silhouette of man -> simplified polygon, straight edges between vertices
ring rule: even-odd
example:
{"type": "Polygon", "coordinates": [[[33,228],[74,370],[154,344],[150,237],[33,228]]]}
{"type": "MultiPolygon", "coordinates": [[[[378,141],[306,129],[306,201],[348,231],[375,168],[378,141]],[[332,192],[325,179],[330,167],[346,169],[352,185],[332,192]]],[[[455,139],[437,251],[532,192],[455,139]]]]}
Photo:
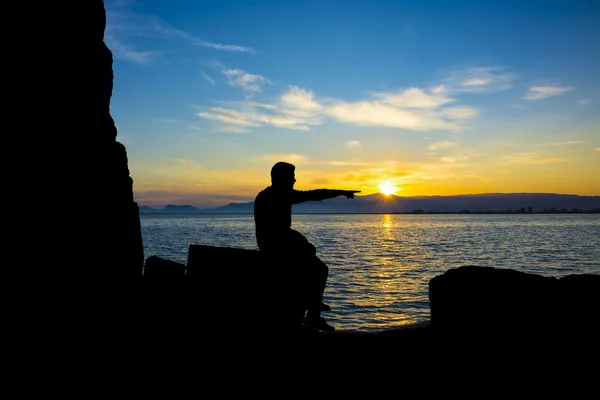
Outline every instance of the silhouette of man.
{"type": "Polygon", "coordinates": [[[295,180],[295,165],[284,162],[278,162],[271,168],[271,185],[261,191],[256,197],[254,204],[255,233],[259,249],[270,257],[274,257],[279,262],[290,268],[299,267],[300,271],[298,276],[301,294],[303,293],[304,304],[302,313],[307,312],[303,322],[307,327],[318,330],[332,331],[336,329],[327,323],[321,315],[321,311],[327,311],[331,308],[322,301],[329,271],[328,267],[316,254],[316,248],[307,238],[297,231],[291,228],[292,205],[309,201],[319,201],[340,196],[345,196],[349,199],[354,198],[354,194],[361,191],[352,190],[318,189],[303,191],[294,189],[295,180]]]}

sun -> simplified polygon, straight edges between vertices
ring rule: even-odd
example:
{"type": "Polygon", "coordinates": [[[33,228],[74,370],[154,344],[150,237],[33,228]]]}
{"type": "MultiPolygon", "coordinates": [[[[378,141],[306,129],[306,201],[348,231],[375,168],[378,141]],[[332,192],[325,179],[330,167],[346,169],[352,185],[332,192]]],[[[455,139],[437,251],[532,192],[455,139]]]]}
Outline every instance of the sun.
{"type": "Polygon", "coordinates": [[[379,185],[380,192],[385,195],[388,196],[396,193],[399,190],[390,182],[383,182],[383,183],[379,185]]]}

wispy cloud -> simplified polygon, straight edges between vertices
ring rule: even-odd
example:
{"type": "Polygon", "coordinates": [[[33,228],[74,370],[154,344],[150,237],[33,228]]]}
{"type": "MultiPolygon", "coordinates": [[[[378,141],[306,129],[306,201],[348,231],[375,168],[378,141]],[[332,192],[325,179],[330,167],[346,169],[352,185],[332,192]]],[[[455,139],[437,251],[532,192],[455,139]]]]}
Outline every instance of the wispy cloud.
{"type": "Polygon", "coordinates": [[[202,72],[202,76],[209,82],[214,85],[215,85],[215,81],[209,76],[204,72],[202,72]]]}
{"type": "Polygon", "coordinates": [[[262,76],[248,73],[240,69],[226,69],[221,72],[228,78],[228,84],[233,87],[237,87],[241,88],[244,93],[249,97],[261,92],[261,85],[265,83],[271,83],[270,80],[262,76]]]}
{"type": "Polygon", "coordinates": [[[384,103],[395,107],[406,108],[436,108],[448,103],[456,101],[443,95],[437,94],[434,92],[429,94],[419,88],[411,88],[406,90],[389,93],[375,93],[374,97],[384,103]]]}
{"type": "Polygon", "coordinates": [[[566,146],[570,145],[584,143],[581,141],[569,141],[567,142],[557,142],[545,143],[539,144],[542,146],[566,146]]]}
{"type": "Polygon", "coordinates": [[[321,113],[324,107],[314,100],[312,91],[303,89],[296,86],[289,86],[285,92],[281,96],[279,100],[278,114],[274,120],[281,119],[288,121],[294,122],[293,128],[305,130],[309,129],[309,125],[319,125],[324,122],[321,113]]]}
{"type": "Polygon", "coordinates": [[[245,102],[235,110],[229,110],[236,113],[235,119],[228,121],[233,115],[223,113],[222,109],[199,113],[198,116],[223,123],[250,123],[254,126],[270,125],[281,128],[307,131],[313,126],[324,124],[326,117],[342,123],[361,126],[388,127],[416,131],[443,130],[460,131],[468,121],[478,115],[478,110],[472,107],[455,105],[458,101],[447,94],[441,86],[428,90],[416,87],[386,92],[375,92],[363,100],[351,102],[333,98],[318,98],[313,91],[292,85],[287,87],[277,101],[264,103],[253,100],[261,93],[263,85],[272,83],[267,77],[242,70],[220,67],[221,72],[227,77],[229,86],[240,88],[245,95],[245,102]]]}
{"type": "Polygon", "coordinates": [[[470,119],[475,117],[479,113],[476,109],[469,107],[451,107],[442,110],[441,113],[444,116],[451,119],[470,119]]]}
{"type": "Polygon", "coordinates": [[[173,27],[162,20],[152,15],[136,13],[129,8],[129,2],[119,1],[105,2],[106,15],[105,42],[116,58],[142,64],[148,64],[154,59],[166,53],[162,50],[143,48],[139,42],[140,38],[149,38],[155,41],[159,39],[177,39],[192,45],[233,52],[255,53],[255,49],[251,47],[232,44],[222,44],[211,42],[173,27]]]}
{"type": "Polygon", "coordinates": [[[593,150],[596,151],[600,151],[600,147],[597,147],[593,150]]]}
{"type": "Polygon", "coordinates": [[[354,102],[346,102],[342,100],[332,100],[325,104],[323,113],[343,123],[365,126],[372,126],[391,127],[416,131],[441,130],[460,131],[464,125],[458,121],[474,118],[478,113],[476,109],[469,107],[445,107],[449,104],[454,104],[457,100],[448,96],[445,87],[439,86],[429,90],[416,87],[395,91],[373,93],[370,99],[354,102]]]}
{"type": "Polygon", "coordinates": [[[346,142],[346,147],[350,148],[354,148],[361,147],[362,145],[359,141],[353,140],[351,140],[346,142]]]}
{"type": "Polygon", "coordinates": [[[291,117],[283,115],[263,115],[261,118],[262,121],[277,127],[305,131],[310,129],[305,123],[303,119],[291,117]]]}
{"type": "Polygon", "coordinates": [[[506,70],[505,68],[497,66],[487,66],[483,67],[475,67],[459,69],[455,69],[447,73],[442,85],[436,88],[436,92],[448,92],[452,93],[463,92],[497,92],[506,90],[512,87],[517,75],[506,70]]]}
{"type": "Polygon", "coordinates": [[[375,126],[399,128],[403,129],[419,131],[425,131],[433,129],[450,130],[456,130],[460,129],[460,125],[451,122],[445,121],[432,113],[410,111],[410,110],[398,108],[380,102],[366,101],[356,102],[350,103],[342,101],[337,101],[333,104],[325,109],[325,113],[331,117],[341,122],[355,125],[366,126],[375,126]]]}
{"type": "Polygon", "coordinates": [[[249,105],[253,107],[262,108],[270,110],[274,110],[278,108],[277,105],[271,104],[258,103],[258,102],[251,101],[250,103],[249,101],[249,105]]]}
{"type": "Polygon", "coordinates": [[[222,123],[231,123],[258,126],[270,125],[281,128],[305,131],[310,129],[310,125],[318,125],[323,123],[323,118],[320,112],[323,107],[313,100],[313,92],[294,86],[289,86],[276,103],[278,104],[260,103],[251,99],[261,91],[262,84],[271,83],[268,78],[255,74],[248,73],[238,69],[223,69],[222,72],[227,76],[230,86],[241,88],[246,96],[246,101],[239,106],[244,111],[229,110],[225,113],[222,108],[211,108],[206,112],[197,113],[201,118],[213,120],[222,123]]]}
{"type": "Polygon", "coordinates": [[[199,46],[208,47],[220,50],[231,51],[242,52],[255,53],[254,49],[250,47],[235,45],[219,44],[206,41],[199,39],[192,42],[194,44],[199,46]]]}
{"type": "Polygon", "coordinates": [[[249,126],[260,126],[256,122],[252,121],[253,117],[252,115],[243,114],[236,111],[235,110],[225,109],[218,107],[210,107],[208,112],[200,112],[196,114],[200,117],[206,119],[219,121],[227,124],[231,124],[249,126]]]}
{"type": "MultiPolygon", "coordinates": [[[[146,65],[151,63],[156,58],[160,56],[163,53],[159,51],[141,50],[137,49],[135,46],[124,43],[119,37],[121,32],[127,31],[123,26],[122,27],[107,24],[104,36],[104,41],[106,45],[111,51],[115,58],[135,63],[146,65]]],[[[107,17],[111,14],[108,12],[107,17]]]]}
{"type": "Polygon", "coordinates": [[[305,90],[296,86],[290,86],[286,92],[282,95],[281,99],[281,103],[285,106],[287,106],[293,109],[302,110],[309,112],[313,112],[322,108],[322,106],[314,101],[313,100],[313,95],[312,91],[305,90]]]}
{"type": "Polygon", "coordinates": [[[517,164],[528,165],[532,165],[549,164],[568,161],[565,158],[549,156],[538,153],[531,153],[521,153],[511,156],[505,158],[508,163],[517,164]]]}
{"type": "Polygon", "coordinates": [[[589,105],[590,103],[590,101],[586,99],[582,99],[578,101],[578,104],[585,106],[589,105]]]}
{"type": "Polygon", "coordinates": [[[226,125],[221,125],[223,126],[219,126],[214,129],[214,132],[227,133],[246,133],[250,132],[247,128],[238,126],[226,125]]]}
{"type": "Polygon", "coordinates": [[[223,70],[228,77],[230,86],[239,87],[247,95],[244,112],[232,110],[226,114],[219,107],[197,114],[202,118],[215,120],[226,123],[236,113],[231,122],[238,124],[242,123],[263,124],[294,130],[309,130],[311,126],[323,124],[326,116],[341,122],[354,125],[388,127],[419,131],[425,131],[434,129],[449,130],[460,130],[463,126],[456,121],[471,118],[476,115],[477,111],[468,107],[443,108],[439,106],[454,99],[441,98],[425,93],[421,90],[409,89],[409,93],[396,92],[389,95],[378,92],[375,96],[377,100],[372,99],[355,102],[346,102],[338,99],[316,100],[312,91],[293,86],[288,87],[281,96],[277,105],[254,102],[251,98],[261,91],[261,85],[270,81],[264,77],[239,70],[223,70]],[[405,104],[405,108],[390,104],[405,104]]]}
{"type": "Polygon", "coordinates": [[[227,44],[221,44],[210,42],[172,27],[153,17],[152,19],[152,23],[156,31],[160,32],[168,36],[182,39],[190,44],[195,46],[208,47],[220,50],[239,52],[255,53],[254,49],[250,47],[227,44]]]}
{"type": "Polygon", "coordinates": [[[456,143],[448,141],[440,141],[442,142],[438,142],[430,144],[428,148],[431,150],[436,150],[444,148],[448,148],[454,146],[456,143]]]}
{"type": "Polygon", "coordinates": [[[535,86],[530,88],[529,88],[525,95],[524,94],[524,99],[529,100],[539,100],[548,98],[560,95],[569,91],[573,89],[572,87],[560,86],[535,86]]]}

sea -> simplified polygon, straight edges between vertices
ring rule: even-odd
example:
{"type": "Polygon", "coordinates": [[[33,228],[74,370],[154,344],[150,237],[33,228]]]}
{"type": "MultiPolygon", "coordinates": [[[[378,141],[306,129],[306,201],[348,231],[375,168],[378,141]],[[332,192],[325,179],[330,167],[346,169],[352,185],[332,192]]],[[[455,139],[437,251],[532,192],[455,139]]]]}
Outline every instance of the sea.
{"type": "MultiPolygon", "coordinates": [[[[428,285],[430,279],[450,269],[466,265],[503,268],[559,278],[571,274],[600,274],[600,214],[514,214],[293,214],[292,227],[305,235],[317,248],[318,255],[329,267],[329,276],[323,300],[332,307],[322,315],[338,330],[350,330],[370,332],[426,323],[430,320],[428,285]]],[[[186,264],[189,245],[196,244],[251,249],[256,249],[253,214],[140,214],[144,257],[155,256],[186,264]]]]}

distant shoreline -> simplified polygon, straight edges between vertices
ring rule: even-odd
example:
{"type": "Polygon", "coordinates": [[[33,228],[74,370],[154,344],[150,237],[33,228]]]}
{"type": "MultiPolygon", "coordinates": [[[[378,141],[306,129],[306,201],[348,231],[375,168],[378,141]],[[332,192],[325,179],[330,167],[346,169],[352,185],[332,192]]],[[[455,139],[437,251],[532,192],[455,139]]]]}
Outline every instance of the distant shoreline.
{"type": "MultiPolygon", "coordinates": [[[[531,212],[513,211],[471,211],[445,212],[441,211],[407,212],[294,212],[295,215],[384,215],[388,214],[395,215],[428,215],[451,214],[470,215],[468,214],[481,215],[508,214],[512,215],[551,214],[600,214],[600,208],[599,210],[579,211],[535,211],[531,212]]],[[[153,215],[251,215],[254,213],[248,212],[165,212],[160,211],[156,212],[141,212],[138,214],[153,215]]]]}

